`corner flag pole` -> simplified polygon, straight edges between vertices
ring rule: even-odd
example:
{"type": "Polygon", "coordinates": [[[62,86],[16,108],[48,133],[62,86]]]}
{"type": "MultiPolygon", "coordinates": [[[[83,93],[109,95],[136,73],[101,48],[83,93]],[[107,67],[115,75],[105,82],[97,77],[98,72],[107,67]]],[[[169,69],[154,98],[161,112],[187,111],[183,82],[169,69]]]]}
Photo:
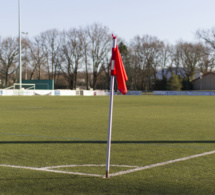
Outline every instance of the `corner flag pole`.
{"type": "Polygon", "coordinates": [[[111,67],[111,71],[110,88],[110,96],[109,113],[109,118],[108,133],[107,150],[106,168],[106,178],[109,178],[110,160],[111,144],[112,127],[112,121],[113,107],[113,103],[114,87],[114,75],[113,71],[114,71],[115,58],[114,54],[114,50],[116,47],[116,37],[113,36],[113,47],[112,52],[111,67]]]}
{"type": "Polygon", "coordinates": [[[20,89],[21,91],[22,85],[22,68],[21,53],[21,10],[20,6],[21,2],[20,2],[21,0],[18,1],[19,13],[18,12],[19,16],[18,19],[19,17],[19,75],[20,89]]]}

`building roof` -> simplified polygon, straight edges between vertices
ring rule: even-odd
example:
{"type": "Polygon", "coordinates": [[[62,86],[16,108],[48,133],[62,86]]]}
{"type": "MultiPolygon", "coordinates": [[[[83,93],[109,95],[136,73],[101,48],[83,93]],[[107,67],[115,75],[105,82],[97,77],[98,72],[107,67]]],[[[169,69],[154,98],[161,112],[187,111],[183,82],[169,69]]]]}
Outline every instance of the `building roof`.
{"type": "MultiPolygon", "coordinates": [[[[202,78],[210,74],[214,75],[215,77],[215,72],[208,72],[204,74],[203,73],[202,78]]],[[[195,78],[197,79],[192,80],[192,82],[193,82],[200,79],[200,77],[195,78]]]]}

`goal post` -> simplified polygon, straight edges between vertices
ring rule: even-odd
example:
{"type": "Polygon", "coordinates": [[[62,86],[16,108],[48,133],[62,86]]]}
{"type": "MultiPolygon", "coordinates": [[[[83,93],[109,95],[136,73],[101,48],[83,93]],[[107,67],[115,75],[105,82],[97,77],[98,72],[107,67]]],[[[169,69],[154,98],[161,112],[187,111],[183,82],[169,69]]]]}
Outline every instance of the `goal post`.
{"type": "Polygon", "coordinates": [[[35,90],[35,84],[29,83],[22,83],[20,88],[20,83],[14,83],[13,86],[6,88],[7,89],[20,89],[21,88],[23,90],[35,90]]]}

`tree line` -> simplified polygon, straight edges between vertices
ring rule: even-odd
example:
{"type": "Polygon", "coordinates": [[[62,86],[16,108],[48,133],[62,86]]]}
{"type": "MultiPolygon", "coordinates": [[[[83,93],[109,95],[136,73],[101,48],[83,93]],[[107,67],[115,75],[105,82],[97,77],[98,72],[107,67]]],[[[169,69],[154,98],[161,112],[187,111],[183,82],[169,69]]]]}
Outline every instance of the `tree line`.
{"type": "MultiPolygon", "coordinates": [[[[87,89],[91,88],[96,89],[108,89],[110,80],[110,64],[112,41],[111,32],[109,28],[100,24],[94,24],[81,28],[74,28],[64,31],[60,31],[56,29],[47,30],[34,37],[29,39],[27,35],[22,36],[22,56],[23,78],[28,80],[45,78],[54,80],[56,88],[60,87],[60,78],[66,80],[68,88],[75,89],[81,83],[87,89]]],[[[213,71],[215,63],[215,28],[208,30],[198,30],[195,35],[199,38],[199,42],[195,43],[180,41],[177,44],[173,45],[160,40],[156,37],[148,35],[136,36],[128,43],[118,36],[118,45],[127,74],[129,79],[127,83],[128,89],[133,90],[174,89],[174,85],[178,89],[192,89],[192,80],[197,72],[202,73],[213,71]]],[[[19,81],[19,51],[18,38],[14,37],[0,38],[0,87],[6,87],[19,81]]]]}

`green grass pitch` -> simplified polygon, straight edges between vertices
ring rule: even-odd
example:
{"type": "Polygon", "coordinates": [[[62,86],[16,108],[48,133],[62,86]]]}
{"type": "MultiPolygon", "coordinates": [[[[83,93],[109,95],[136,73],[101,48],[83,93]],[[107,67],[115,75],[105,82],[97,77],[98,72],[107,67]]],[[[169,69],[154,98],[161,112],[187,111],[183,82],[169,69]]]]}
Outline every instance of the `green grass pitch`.
{"type": "MultiPolygon", "coordinates": [[[[109,97],[33,97],[0,97],[0,194],[132,194],[215,194],[215,154],[208,155],[147,169],[115,176],[107,179],[86,174],[105,175],[105,166],[100,166],[106,164],[107,137],[108,131],[109,97]],[[60,172],[50,172],[39,170],[24,169],[23,167],[32,167],[36,168],[47,167],[60,172]],[[86,175],[67,174],[68,172],[82,173],[86,175]],[[15,168],[10,165],[19,166],[15,168]]],[[[179,96],[114,96],[112,144],[111,149],[111,161],[110,174],[118,173],[139,167],[165,162],[211,151],[215,151],[215,97],[179,96]]]]}

